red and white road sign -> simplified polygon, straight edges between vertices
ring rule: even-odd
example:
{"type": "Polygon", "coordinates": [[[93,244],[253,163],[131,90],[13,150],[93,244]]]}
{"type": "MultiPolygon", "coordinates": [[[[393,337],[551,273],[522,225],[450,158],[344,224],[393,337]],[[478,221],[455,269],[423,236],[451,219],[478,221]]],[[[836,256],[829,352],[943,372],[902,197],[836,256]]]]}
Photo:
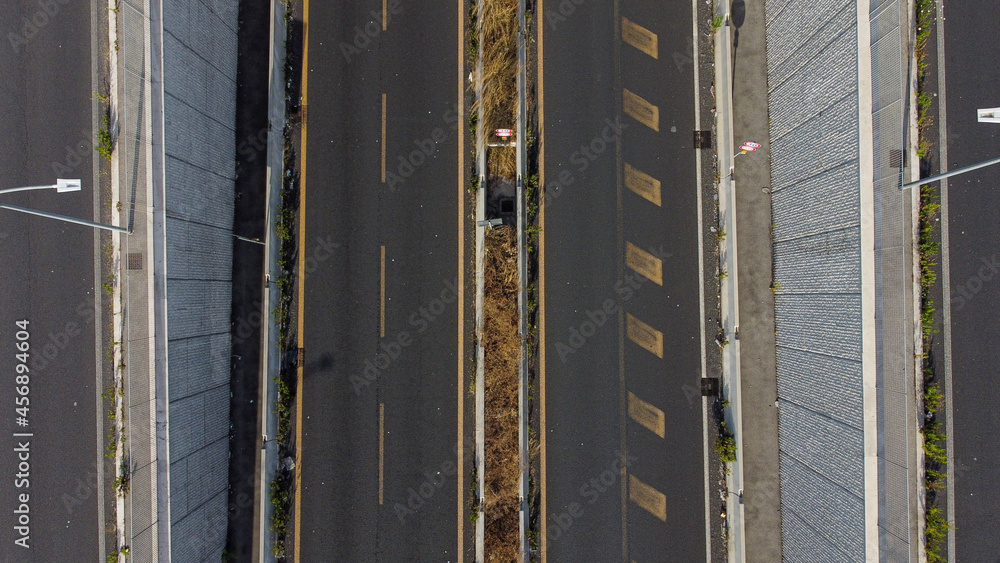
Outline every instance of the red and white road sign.
{"type": "Polygon", "coordinates": [[[496,133],[498,137],[503,138],[507,138],[512,136],[513,134],[513,130],[509,129],[496,129],[496,133]]]}

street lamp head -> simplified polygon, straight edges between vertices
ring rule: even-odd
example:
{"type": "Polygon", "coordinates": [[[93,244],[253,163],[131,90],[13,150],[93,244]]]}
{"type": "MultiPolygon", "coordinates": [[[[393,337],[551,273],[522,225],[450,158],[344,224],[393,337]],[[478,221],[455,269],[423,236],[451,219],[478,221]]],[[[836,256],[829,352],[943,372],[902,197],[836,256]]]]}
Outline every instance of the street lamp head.
{"type": "Polygon", "coordinates": [[[57,179],[55,186],[57,193],[81,191],[81,179],[57,179]]]}

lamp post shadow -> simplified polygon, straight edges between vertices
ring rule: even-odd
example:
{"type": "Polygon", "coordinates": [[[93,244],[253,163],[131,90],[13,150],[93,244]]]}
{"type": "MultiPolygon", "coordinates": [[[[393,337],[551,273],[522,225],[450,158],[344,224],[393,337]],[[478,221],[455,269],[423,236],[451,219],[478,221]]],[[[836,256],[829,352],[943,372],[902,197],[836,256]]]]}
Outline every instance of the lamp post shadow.
{"type": "Polygon", "coordinates": [[[737,51],[739,44],[739,30],[745,22],[746,14],[746,9],[745,0],[736,0],[732,3],[730,12],[732,25],[734,26],[732,56],[732,78],[735,82],[735,77],[737,61],[737,51]]]}

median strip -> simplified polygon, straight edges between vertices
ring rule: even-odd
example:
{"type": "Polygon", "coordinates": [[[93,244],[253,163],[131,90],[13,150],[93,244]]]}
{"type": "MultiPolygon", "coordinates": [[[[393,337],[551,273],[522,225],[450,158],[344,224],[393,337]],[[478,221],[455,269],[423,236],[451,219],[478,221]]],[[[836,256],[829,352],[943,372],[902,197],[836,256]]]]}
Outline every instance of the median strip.
{"type": "Polygon", "coordinates": [[[515,561],[519,556],[519,499],[520,457],[518,435],[518,406],[520,349],[519,320],[516,297],[518,288],[516,230],[509,226],[502,226],[488,231],[485,238],[485,269],[483,308],[484,325],[482,346],[484,350],[485,446],[484,457],[485,484],[484,499],[485,528],[484,549],[488,560],[515,561]]]}

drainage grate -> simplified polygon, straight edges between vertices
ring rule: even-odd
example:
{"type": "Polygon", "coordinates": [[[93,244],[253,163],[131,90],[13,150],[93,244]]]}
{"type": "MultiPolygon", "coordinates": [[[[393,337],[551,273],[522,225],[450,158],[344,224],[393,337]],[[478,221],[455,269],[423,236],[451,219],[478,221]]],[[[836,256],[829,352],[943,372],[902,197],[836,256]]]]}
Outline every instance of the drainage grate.
{"type": "Polygon", "coordinates": [[[297,366],[303,366],[304,364],[304,359],[305,349],[303,348],[298,348],[297,351],[297,366]]]}
{"type": "Polygon", "coordinates": [[[695,149],[710,149],[712,145],[712,135],[710,130],[695,130],[693,133],[693,145],[695,149]]]}
{"type": "Polygon", "coordinates": [[[500,212],[503,214],[513,214],[515,211],[515,207],[516,201],[512,198],[505,198],[500,200],[500,212]]]}
{"type": "Polygon", "coordinates": [[[127,270],[143,270],[143,255],[140,253],[128,253],[127,258],[127,270]]]}
{"type": "Polygon", "coordinates": [[[719,378],[701,378],[702,386],[702,396],[711,397],[717,397],[720,393],[720,382],[719,378]]]}
{"type": "Polygon", "coordinates": [[[899,149],[889,149],[889,167],[894,168],[900,168],[902,165],[902,158],[903,152],[899,149]]]}

